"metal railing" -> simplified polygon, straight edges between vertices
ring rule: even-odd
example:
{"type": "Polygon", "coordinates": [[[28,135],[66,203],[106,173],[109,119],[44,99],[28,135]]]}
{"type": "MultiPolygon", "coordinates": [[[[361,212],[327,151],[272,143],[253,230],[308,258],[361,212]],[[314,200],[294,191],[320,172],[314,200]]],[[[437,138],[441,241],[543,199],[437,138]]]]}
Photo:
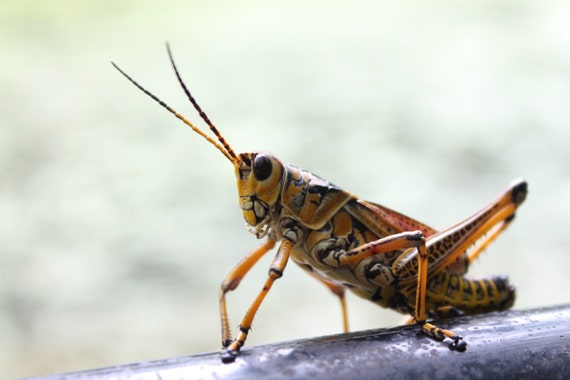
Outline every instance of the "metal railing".
{"type": "Polygon", "coordinates": [[[417,326],[412,325],[326,336],[254,347],[246,347],[233,364],[222,364],[218,353],[210,353],[41,377],[35,378],[44,380],[101,379],[303,379],[455,379],[490,379],[494,378],[539,379],[570,378],[570,305],[553,307],[521,311],[512,310],[504,312],[462,317],[438,322],[439,326],[451,329],[464,337],[468,344],[466,352],[458,352],[449,349],[446,343],[440,342],[423,335],[417,326]]]}

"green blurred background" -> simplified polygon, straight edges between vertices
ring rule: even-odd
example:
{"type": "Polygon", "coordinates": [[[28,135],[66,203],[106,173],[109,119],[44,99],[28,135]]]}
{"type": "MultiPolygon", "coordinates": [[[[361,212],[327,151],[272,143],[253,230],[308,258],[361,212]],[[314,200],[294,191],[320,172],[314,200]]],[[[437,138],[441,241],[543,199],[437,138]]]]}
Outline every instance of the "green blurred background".
{"type": "MultiPolygon", "coordinates": [[[[514,224],[471,269],[474,273],[506,273],[518,287],[517,309],[568,302],[570,179],[570,13],[569,2],[497,1],[363,1],[353,2],[307,1],[270,2],[258,1],[5,1],[0,5],[0,372],[5,377],[38,375],[212,351],[219,349],[218,286],[228,271],[258,242],[246,231],[237,202],[232,168],[221,154],[137,90],[110,66],[112,60],[189,118],[199,120],[179,88],[168,61],[163,42],[169,41],[181,70],[195,96],[237,151],[265,149],[300,167],[306,168],[367,200],[382,203],[440,229],[452,224],[487,203],[516,177],[526,177],[531,191],[514,224]]],[[[340,332],[341,320],[337,300],[323,287],[291,264],[260,310],[248,345],[340,332]]],[[[402,316],[352,297],[348,298],[352,329],[383,327],[400,323],[402,316]]],[[[236,326],[265,278],[269,257],[229,296],[231,324],[236,326]]]]}

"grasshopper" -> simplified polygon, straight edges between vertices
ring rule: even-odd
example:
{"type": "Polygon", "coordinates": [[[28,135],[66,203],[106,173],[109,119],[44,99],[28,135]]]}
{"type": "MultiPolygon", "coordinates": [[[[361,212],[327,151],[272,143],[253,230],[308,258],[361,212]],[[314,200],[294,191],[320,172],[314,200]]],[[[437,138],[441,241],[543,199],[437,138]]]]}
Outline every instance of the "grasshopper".
{"type": "Polygon", "coordinates": [[[223,280],[219,293],[222,344],[221,359],[226,363],[234,361],[245,342],[258,309],[275,281],[282,275],[290,258],[330,289],[340,299],[344,331],[349,331],[344,289],[381,306],[409,315],[425,334],[439,340],[450,339],[450,348],[460,351],[466,350],[466,343],[461,336],[428,322],[427,318],[505,310],[512,306],[515,299],[515,289],[505,276],[470,277],[466,275],[469,265],[511,222],[519,205],[524,201],[527,193],[527,183],[523,180],[515,180],[493,201],[467,218],[446,229],[437,230],[387,207],[360,199],[354,195],[307,171],[286,163],[269,152],[256,151],[237,154],[200,107],[181,78],[170,49],[167,45],[170,61],[178,81],[189,100],[216,138],[211,137],[138,83],[113,63],[114,67],[132,83],[220,151],[234,166],[240,207],[248,229],[259,239],[266,238],[264,242],[248,254],[223,280]],[[226,305],[226,294],[237,288],[241,281],[260,258],[275,247],[280,242],[263,287],[241,321],[236,337],[232,338],[226,305]]]}

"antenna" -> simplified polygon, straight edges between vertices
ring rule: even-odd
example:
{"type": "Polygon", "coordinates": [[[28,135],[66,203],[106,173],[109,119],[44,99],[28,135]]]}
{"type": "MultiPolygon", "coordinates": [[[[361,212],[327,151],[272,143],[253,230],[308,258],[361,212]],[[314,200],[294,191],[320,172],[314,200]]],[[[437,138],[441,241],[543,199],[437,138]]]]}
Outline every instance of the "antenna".
{"type": "Polygon", "coordinates": [[[195,99],[191,94],[189,90],[180,75],[174,60],[170,47],[168,43],[166,43],[166,46],[171,63],[179,83],[190,101],[198,113],[199,115],[210,128],[210,130],[214,133],[218,140],[223,146],[229,155],[236,159],[238,159],[234,151],[221,134],[217,128],[211,121],[205,112],[201,108],[195,99]]]}
{"type": "Polygon", "coordinates": [[[127,74],[113,62],[110,63],[126,78],[139,89],[171,113],[194,131],[213,145],[227,158],[233,163],[236,164],[239,160],[239,159],[231,147],[212,123],[207,116],[201,109],[193,98],[179,75],[167,45],[169,55],[178,79],[188,97],[193,105],[199,113],[203,120],[207,123],[218,139],[218,141],[215,140],[200,129],[178,112],[137,82],[127,74]]]}

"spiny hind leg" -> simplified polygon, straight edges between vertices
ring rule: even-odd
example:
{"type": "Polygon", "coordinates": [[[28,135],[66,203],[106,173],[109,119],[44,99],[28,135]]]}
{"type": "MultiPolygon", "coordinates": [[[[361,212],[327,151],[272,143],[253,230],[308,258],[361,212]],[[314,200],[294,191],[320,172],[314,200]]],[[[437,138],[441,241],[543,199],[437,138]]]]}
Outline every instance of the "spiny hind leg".
{"type": "Polygon", "coordinates": [[[421,328],[424,333],[429,336],[441,341],[448,337],[453,342],[449,345],[450,349],[455,350],[462,352],[466,350],[467,343],[463,339],[463,337],[450,330],[444,329],[437,326],[423,319],[418,318],[420,317],[416,317],[411,320],[414,320],[421,328]]]}
{"type": "Polygon", "coordinates": [[[418,257],[418,277],[416,295],[416,301],[414,311],[414,318],[416,322],[422,329],[424,333],[439,340],[445,339],[446,337],[452,340],[450,348],[460,351],[464,351],[466,348],[466,343],[462,337],[449,330],[443,329],[426,321],[426,311],[425,307],[426,301],[427,271],[428,267],[428,251],[424,240],[423,244],[422,244],[417,247],[418,257]]]}
{"type": "Polygon", "coordinates": [[[502,208],[509,211],[504,212],[501,217],[497,218],[496,224],[489,228],[483,239],[477,242],[471,251],[468,256],[469,263],[471,263],[508,227],[514,218],[516,210],[525,201],[528,191],[528,185],[526,181],[520,179],[512,182],[509,186],[491,205],[503,205],[502,208]]]}
{"type": "Polygon", "coordinates": [[[416,299],[414,311],[414,320],[422,329],[426,334],[442,341],[446,337],[453,341],[451,347],[460,351],[464,351],[466,347],[466,343],[462,340],[463,338],[449,330],[442,329],[426,321],[426,312],[425,308],[428,264],[428,252],[426,244],[426,239],[420,231],[404,232],[386,237],[363,245],[355,249],[346,252],[338,258],[339,264],[353,267],[364,258],[400,249],[404,249],[408,248],[417,250],[418,261],[416,299]]]}
{"type": "Polygon", "coordinates": [[[463,339],[462,337],[454,333],[453,331],[444,329],[441,328],[428,322],[421,323],[417,322],[421,327],[423,332],[432,337],[439,340],[444,340],[446,337],[452,340],[452,343],[450,344],[450,348],[461,352],[466,350],[467,343],[463,339]]]}
{"type": "MultiPolygon", "coordinates": [[[[428,264],[428,255],[431,255],[431,260],[435,264],[431,264],[430,273],[434,274],[443,269],[451,270],[454,265],[470,245],[476,245],[466,259],[471,262],[504,230],[514,217],[515,211],[526,198],[527,190],[527,183],[523,180],[517,180],[512,183],[507,190],[487,206],[455,226],[437,233],[428,238],[430,247],[429,253],[425,244],[418,246],[417,250],[418,264],[416,302],[414,310],[414,319],[426,334],[437,339],[449,338],[453,341],[451,348],[461,351],[465,350],[466,344],[461,337],[453,332],[426,322],[426,312],[425,308],[428,264]],[[446,248],[443,242],[447,242],[450,246],[446,248]],[[451,237],[455,236],[459,237],[456,241],[451,237]]],[[[514,291],[511,296],[507,297],[507,300],[514,300],[514,291]]],[[[394,274],[398,275],[398,269],[403,269],[403,266],[397,267],[394,274]]],[[[446,310],[441,310],[444,314],[446,310]]]]}

